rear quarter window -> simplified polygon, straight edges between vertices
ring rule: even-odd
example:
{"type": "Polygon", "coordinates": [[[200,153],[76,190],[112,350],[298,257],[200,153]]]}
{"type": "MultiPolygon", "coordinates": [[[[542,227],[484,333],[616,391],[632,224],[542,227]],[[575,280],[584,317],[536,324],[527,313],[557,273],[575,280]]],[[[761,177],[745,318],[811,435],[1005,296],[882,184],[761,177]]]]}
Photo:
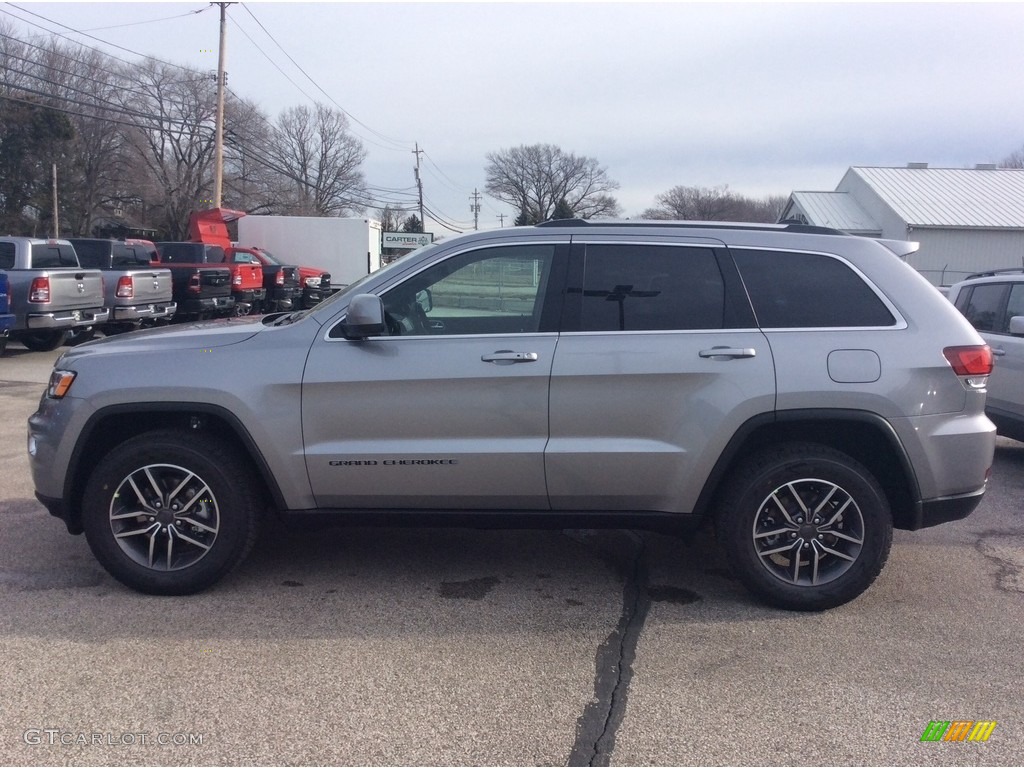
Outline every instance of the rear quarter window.
{"type": "Polygon", "coordinates": [[[883,327],[896,325],[895,318],[873,289],[853,270],[840,260],[821,254],[750,249],[734,249],[732,253],[750,298],[759,326],[763,328],[806,328],[883,327]]]}
{"type": "Polygon", "coordinates": [[[81,266],[88,268],[101,268],[103,265],[104,257],[108,250],[109,244],[101,242],[86,242],[78,241],[74,246],[81,266]]]}

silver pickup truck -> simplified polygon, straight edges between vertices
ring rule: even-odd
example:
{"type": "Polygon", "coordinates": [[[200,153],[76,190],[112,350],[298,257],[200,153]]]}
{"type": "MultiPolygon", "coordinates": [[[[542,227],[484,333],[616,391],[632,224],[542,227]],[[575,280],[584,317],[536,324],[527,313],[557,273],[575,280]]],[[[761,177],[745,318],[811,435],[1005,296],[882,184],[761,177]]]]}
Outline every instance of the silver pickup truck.
{"type": "MultiPolygon", "coordinates": [[[[109,321],[97,329],[108,335],[134,330],[146,325],[166,324],[174,315],[178,307],[172,298],[172,279],[170,270],[151,264],[149,254],[144,247],[112,239],[70,238],[82,267],[103,270],[104,279],[105,305],[112,312],[109,321]]],[[[91,331],[80,335],[79,342],[93,335],[91,331]]]]}
{"type": "Polygon", "coordinates": [[[34,351],[53,350],[63,343],[70,329],[93,326],[108,321],[110,310],[104,307],[102,272],[98,270],[82,268],[72,245],[68,240],[0,236],[0,268],[8,274],[11,310],[16,319],[9,336],[34,351]]]}

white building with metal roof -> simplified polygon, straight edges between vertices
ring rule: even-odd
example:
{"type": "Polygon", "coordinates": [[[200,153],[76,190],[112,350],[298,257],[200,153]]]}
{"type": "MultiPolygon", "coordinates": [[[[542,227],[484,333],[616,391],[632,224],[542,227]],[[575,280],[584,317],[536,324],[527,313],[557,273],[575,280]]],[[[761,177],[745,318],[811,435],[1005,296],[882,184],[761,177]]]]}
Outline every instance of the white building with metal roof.
{"type": "Polygon", "coordinates": [[[1003,169],[981,164],[972,169],[930,168],[924,163],[913,163],[901,168],[850,167],[834,192],[793,192],[781,218],[867,236],[920,242],[920,249],[906,259],[935,285],[948,285],[974,272],[1024,266],[1024,169],[1003,169]]]}

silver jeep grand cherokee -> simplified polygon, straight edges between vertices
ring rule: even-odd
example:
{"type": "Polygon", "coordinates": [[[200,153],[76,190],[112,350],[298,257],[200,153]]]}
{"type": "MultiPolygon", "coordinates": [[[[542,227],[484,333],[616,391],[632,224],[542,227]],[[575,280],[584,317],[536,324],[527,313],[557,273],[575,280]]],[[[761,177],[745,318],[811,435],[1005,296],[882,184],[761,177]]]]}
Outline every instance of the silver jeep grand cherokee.
{"type": "Polygon", "coordinates": [[[893,252],[912,247],[799,226],[645,222],[599,223],[575,220],[471,234],[415,251],[308,311],[137,332],[84,345],[61,356],[29,429],[28,449],[38,498],[75,533],[84,532],[96,557],[115,578],[142,592],[184,595],[211,586],[247,555],[265,513],[379,523],[412,518],[461,525],[680,527],[710,521],[737,577],[763,600],[789,609],[816,610],[843,604],[868,588],[887,559],[894,527],[912,530],[964,518],[982,499],[993,456],[996,430],[983,413],[991,351],[959,312],[893,252]]]}

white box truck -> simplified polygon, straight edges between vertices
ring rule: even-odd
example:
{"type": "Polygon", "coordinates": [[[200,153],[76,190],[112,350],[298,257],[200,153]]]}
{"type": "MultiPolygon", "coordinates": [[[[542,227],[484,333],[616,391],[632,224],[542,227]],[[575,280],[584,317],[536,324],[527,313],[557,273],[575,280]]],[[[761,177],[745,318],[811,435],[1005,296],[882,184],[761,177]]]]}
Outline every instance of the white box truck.
{"type": "Polygon", "coordinates": [[[262,215],[247,215],[238,219],[238,245],[246,247],[256,246],[267,250],[284,263],[319,268],[331,274],[331,287],[344,286],[380,268],[382,230],[380,221],[364,218],[310,217],[262,215]]]}

